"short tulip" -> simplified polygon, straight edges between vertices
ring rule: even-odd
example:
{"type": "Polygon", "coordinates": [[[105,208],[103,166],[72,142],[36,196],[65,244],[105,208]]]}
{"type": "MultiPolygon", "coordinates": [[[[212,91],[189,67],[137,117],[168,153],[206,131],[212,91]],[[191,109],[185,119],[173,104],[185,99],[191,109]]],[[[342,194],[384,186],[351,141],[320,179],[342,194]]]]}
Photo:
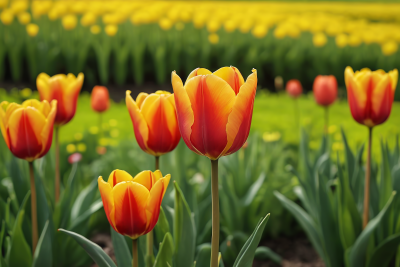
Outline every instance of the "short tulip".
{"type": "Polygon", "coordinates": [[[5,101],[0,104],[0,128],[6,143],[11,152],[17,157],[26,160],[30,162],[45,155],[51,147],[53,135],[53,126],[57,110],[57,101],[52,101],[51,105],[45,100],[41,102],[37,100],[26,100],[21,105],[14,103],[9,103],[5,101]]]}
{"type": "Polygon", "coordinates": [[[179,126],[182,136],[186,144],[190,149],[198,154],[206,156],[212,160],[216,160],[222,156],[228,155],[233,153],[240,149],[246,141],[249,134],[257,85],[257,73],[255,69],[245,82],[240,72],[234,67],[224,67],[213,73],[206,69],[200,68],[194,70],[189,76],[184,85],[178,75],[172,71],[172,85],[174,90],[179,126]]]}
{"type": "Polygon", "coordinates": [[[101,113],[109,109],[109,93],[107,88],[103,86],[95,86],[92,91],[91,96],[91,106],[94,111],[101,113]]]}
{"type": "Polygon", "coordinates": [[[150,172],[152,171],[144,171],[136,175],[134,178],[126,172],[121,170],[116,170],[111,173],[107,183],[100,176],[98,179],[98,184],[106,214],[109,222],[116,232],[129,237],[135,239],[151,231],[154,227],[158,220],[161,204],[168,185],[170,178],[169,174],[163,177],[160,171],[150,172]]]}
{"type": "Polygon", "coordinates": [[[327,76],[319,75],[314,79],[313,90],[314,96],[317,103],[322,106],[328,106],[330,105],[336,100],[337,96],[337,81],[335,77],[336,76],[331,75],[327,76]]]}
{"type": "Polygon", "coordinates": [[[179,142],[181,137],[179,130],[176,113],[174,95],[168,92],[160,91],[150,94],[140,93],[137,97],[135,102],[130,95],[131,91],[126,91],[126,103],[133,125],[136,139],[141,149],[149,154],[156,156],[160,156],[175,149],[179,142]]]}
{"type": "Polygon", "coordinates": [[[293,98],[297,98],[301,95],[302,91],[302,86],[299,80],[295,79],[291,79],[293,80],[289,80],[286,85],[286,90],[290,97],[291,96],[293,98]]]}
{"type": "Polygon", "coordinates": [[[73,74],[63,75],[65,74],[58,74],[51,77],[45,73],[41,73],[37,78],[37,88],[39,92],[41,100],[45,100],[49,101],[53,100],[57,100],[57,114],[55,120],[55,125],[63,125],[67,123],[72,119],[76,111],[77,101],[83,82],[84,76],[81,72],[76,78],[73,74]]]}
{"type": "Polygon", "coordinates": [[[398,78],[398,71],[395,69],[387,73],[382,70],[372,71],[366,68],[354,73],[352,67],[347,67],[345,70],[345,81],[347,89],[348,101],[353,118],[359,123],[371,128],[386,121],[390,115],[398,78]]]}

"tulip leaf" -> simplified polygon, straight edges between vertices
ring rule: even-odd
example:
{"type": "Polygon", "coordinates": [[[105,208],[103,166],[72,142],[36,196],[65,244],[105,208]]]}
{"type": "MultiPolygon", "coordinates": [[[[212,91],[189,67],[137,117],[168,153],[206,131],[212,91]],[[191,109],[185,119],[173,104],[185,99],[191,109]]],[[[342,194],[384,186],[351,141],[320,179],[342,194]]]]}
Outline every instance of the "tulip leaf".
{"type": "Polygon", "coordinates": [[[175,189],[175,211],[174,228],[175,254],[175,263],[177,267],[188,267],[193,266],[194,262],[194,256],[196,240],[196,234],[194,220],[191,212],[183,194],[179,187],[177,183],[174,183],[175,189]]]}
{"type": "Polygon", "coordinates": [[[47,221],[43,229],[36,248],[34,255],[32,267],[52,266],[52,257],[51,236],[51,231],[49,225],[49,221],[47,221]]]}
{"type": "Polygon", "coordinates": [[[58,230],[67,234],[73,238],[76,242],[84,248],[89,255],[99,267],[117,267],[110,257],[106,254],[102,248],[98,245],[79,234],[69,231],[62,229],[58,230]]]}
{"type": "Polygon", "coordinates": [[[196,259],[196,267],[208,267],[210,266],[211,256],[211,244],[207,243],[208,244],[203,244],[198,247],[198,251],[196,259]]]}
{"type": "Polygon", "coordinates": [[[124,236],[118,233],[110,226],[111,237],[115,255],[117,262],[117,266],[130,266],[132,262],[132,255],[129,249],[126,241],[124,236]]]}
{"type": "Polygon", "coordinates": [[[366,254],[369,241],[371,235],[374,231],[379,225],[389,209],[393,201],[394,195],[395,197],[396,192],[394,191],[386,204],[376,217],[372,219],[358,237],[355,242],[350,252],[349,256],[349,260],[350,266],[365,266],[366,254]]]}
{"type": "Polygon", "coordinates": [[[252,234],[242,248],[233,266],[234,267],[251,267],[253,263],[255,252],[257,248],[263,233],[265,227],[268,221],[270,214],[268,214],[263,218],[261,219],[259,223],[256,227],[252,234]]]}
{"type": "Polygon", "coordinates": [[[253,183],[248,191],[245,196],[243,200],[243,203],[245,207],[250,206],[261,187],[264,182],[265,178],[265,174],[263,173],[262,172],[256,182],[253,183]]]}
{"type": "Polygon", "coordinates": [[[86,188],[82,190],[76,199],[73,205],[71,212],[71,221],[73,222],[81,215],[88,210],[91,205],[92,205],[97,189],[97,181],[95,178],[92,183],[89,184],[86,188]]]}
{"type": "Polygon", "coordinates": [[[170,232],[168,220],[167,219],[163,208],[161,207],[158,221],[154,229],[154,231],[156,235],[156,240],[157,240],[161,243],[166,233],[170,232]]]}
{"type": "Polygon", "coordinates": [[[395,255],[399,245],[400,245],[400,234],[396,234],[396,235],[389,236],[388,238],[381,242],[377,248],[373,251],[372,255],[368,264],[368,267],[380,266],[384,267],[388,265],[393,258],[394,254],[395,255]]]}
{"type": "Polygon", "coordinates": [[[8,172],[10,177],[11,177],[14,190],[17,199],[19,204],[21,204],[27,191],[29,190],[28,183],[28,179],[25,178],[28,177],[28,174],[23,173],[26,168],[26,162],[15,157],[12,157],[9,166],[9,170],[8,172]]]}
{"type": "Polygon", "coordinates": [[[160,248],[156,258],[153,266],[156,267],[163,267],[168,265],[172,266],[172,258],[174,250],[174,245],[173,240],[171,235],[168,231],[165,235],[163,242],[160,244],[160,248]]]}
{"type": "Polygon", "coordinates": [[[70,227],[71,231],[77,231],[81,225],[82,223],[87,222],[90,216],[101,208],[103,207],[103,203],[101,199],[99,199],[89,207],[89,209],[85,211],[85,212],[75,219],[70,227]]]}
{"type": "Polygon", "coordinates": [[[269,259],[276,263],[280,265],[282,264],[282,260],[281,256],[276,253],[269,248],[264,246],[261,246],[257,248],[255,252],[255,259],[260,260],[265,260],[269,259]]]}

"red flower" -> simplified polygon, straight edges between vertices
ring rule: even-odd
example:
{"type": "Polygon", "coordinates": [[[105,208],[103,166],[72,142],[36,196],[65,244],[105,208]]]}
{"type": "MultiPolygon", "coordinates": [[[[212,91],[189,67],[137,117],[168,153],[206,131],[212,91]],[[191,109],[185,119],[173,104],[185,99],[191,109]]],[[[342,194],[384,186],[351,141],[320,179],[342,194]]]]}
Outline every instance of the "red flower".
{"type": "Polygon", "coordinates": [[[314,79],[313,90],[314,96],[317,103],[322,106],[328,106],[330,105],[336,100],[337,96],[337,82],[336,78],[332,75],[327,76],[319,75],[314,79]]]}
{"type": "Polygon", "coordinates": [[[293,98],[296,98],[300,96],[302,92],[302,86],[299,80],[295,79],[291,79],[293,80],[289,80],[286,85],[286,90],[289,95],[293,98]]]}

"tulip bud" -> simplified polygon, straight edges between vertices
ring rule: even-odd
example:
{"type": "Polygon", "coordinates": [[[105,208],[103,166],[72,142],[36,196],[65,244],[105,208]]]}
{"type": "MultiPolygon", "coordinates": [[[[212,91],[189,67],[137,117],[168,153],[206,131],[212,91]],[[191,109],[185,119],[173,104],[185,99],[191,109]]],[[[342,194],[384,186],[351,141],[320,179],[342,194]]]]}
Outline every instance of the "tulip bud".
{"type": "Polygon", "coordinates": [[[289,80],[286,85],[286,90],[290,97],[291,96],[292,98],[296,98],[300,96],[302,92],[302,86],[299,80],[295,79],[291,79],[293,80],[289,80]]]}
{"type": "Polygon", "coordinates": [[[68,162],[71,164],[77,163],[82,159],[82,155],[79,153],[73,153],[75,154],[71,154],[68,158],[68,162]]]}
{"type": "Polygon", "coordinates": [[[109,93],[107,88],[103,86],[95,86],[92,91],[91,98],[91,106],[93,110],[100,113],[105,111],[108,110],[109,106],[109,93]]]}
{"type": "Polygon", "coordinates": [[[333,75],[325,76],[320,75],[315,78],[313,86],[313,91],[315,99],[318,104],[322,106],[328,106],[332,104],[336,99],[337,95],[337,83],[336,79],[333,75]]]}
{"type": "Polygon", "coordinates": [[[28,34],[30,37],[34,37],[38,34],[39,30],[39,26],[36,24],[31,23],[26,26],[26,30],[28,34]]]}

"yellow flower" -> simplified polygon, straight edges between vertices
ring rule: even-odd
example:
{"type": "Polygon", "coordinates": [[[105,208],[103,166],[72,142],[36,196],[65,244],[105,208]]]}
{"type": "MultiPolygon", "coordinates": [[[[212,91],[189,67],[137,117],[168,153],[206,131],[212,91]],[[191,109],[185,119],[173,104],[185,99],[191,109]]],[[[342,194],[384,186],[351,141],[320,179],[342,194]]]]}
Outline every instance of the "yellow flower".
{"type": "Polygon", "coordinates": [[[21,1],[14,1],[12,2],[10,7],[12,11],[16,14],[17,14],[24,11],[28,9],[28,3],[27,1],[23,1],[19,0],[21,1]]]}
{"type": "Polygon", "coordinates": [[[99,142],[100,146],[107,146],[109,143],[109,139],[105,138],[100,138],[99,142]]]}
{"type": "Polygon", "coordinates": [[[26,30],[28,34],[30,37],[34,37],[38,34],[39,30],[39,26],[35,24],[31,23],[26,26],[26,30]]]}
{"type": "Polygon", "coordinates": [[[23,12],[18,15],[18,19],[20,23],[20,24],[25,25],[29,23],[30,23],[31,19],[31,15],[27,12],[23,12]]]}
{"type": "Polygon", "coordinates": [[[172,26],[173,25],[171,20],[167,18],[163,18],[159,21],[159,25],[161,29],[165,30],[169,30],[172,26]]]}
{"type": "Polygon", "coordinates": [[[110,132],[110,136],[114,138],[117,138],[119,135],[119,130],[118,129],[114,129],[110,132]]]}
{"type": "Polygon", "coordinates": [[[87,13],[86,13],[82,18],[80,22],[82,26],[89,26],[95,24],[96,20],[96,15],[93,13],[89,13],[91,12],[87,13]]]}
{"type": "Polygon", "coordinates": [[[92,25],[94,26],[91,26],[90,30],[92,34],[96,34],[95,35],[100,33],[101,29],[100,26],[96,25],[92,25]]]}
{"type": "Polygon", "coordinates": [[[76,150],[76,146],[73,144],[68,144],[66,148],[66,151],[71,154],[75,152],[76,150]]]}
{"type": "Polygon", "coordinates": [[[81,143],[77,144],[77,150],[80,152],[85,152],[87,148],[85,144],[84,143],[81,143]]]}
{"type": "Polygon", "coordinates": [[[93,126],[89,128],[89,132],[94,135],[98,133],[99,132],[99,128],[97,126],[93,126]]]}
{"type": "Polygon", "coordinates": [[[75,132],[74,137],[76,141],[81,141],[83,138],[83,134],[81,133],[76,133],[75,132]]]}
{"type": "Polygon", "coordinates": [[[327,42],[327,38],[325,34],[321,32],[319,33],[317,33],[313,35],[313,43],[315,47],[320,47],[324,46],[327,42]]]}
{"type": "Polygon", "coordinates": [[[114,119],[110,119],[109,121],[109,125],[113,127],[117,126],[118,125],[118,121],[114,119]]]}
{"type": "Polygon", "coordinates": [[[333,133],[337,131],[337,126],[335,125],[330,125],[328,129],[328,133],[332,134],[333,133]]]}
{"type": "Polygon", "coordinates": [[[207,29],[210,33],[214,33],[220,29],[221,25],[219,21],[215,20],[210,20],[207,24],[207,29]]]}
{"type": "Polygon", "coordinates": [[[266,142],[274,142],[280,140],[281,136],[282,135],[278,132],[265,132],[263,135],[263,140],[266,142]]]}
{"type": "Polygon", "coordinates": [[[21,90],[20,95],[24,98],[29,98],[32,94],[32,90],[29,88],[25,88],[21,90]]]}
{"type": "Polygon", "coordinates": [[[230,33],[232,32],[236,29],[237,25],[236,21],[231,19],[232,20],[227,20],[224,24],[224,28],[226,32],[230,33]]]}
{"type": "Polygon", "coordinates": [[[62,24],[65,30],[71,30],[75,28],[77,24],[77,17],[74,15],[67,15],[62,18],[62,24]]]}
{"type": "Polygon", "coordinates": [[[0,0],[0,8],[6,8],[8,5],[8,0],[0,0]]]}
{"type": "Polygon", "coordinates": [[[360,36],[352,34],[352,35],[349,36],[348,43],[350,46],[355,47],[359,46],[362,42],[362,40],[360,36]]]}
{"type": "Polygon", "coordinates": [[[348,42],[348,38],[346,34],[340,34],[335,38],[335,42],[337,46],[337,47],[342,48],[346,46],[347,46],[348,42]]]}
{"type": "Polygon", "coordinates": [[[219,40],[219,36],[217,34],[213,33],[209,35],[208,38],[209,42],[212,44],[218,44],[219,40]]]}
{"type": "Polygon", "coordinates": [[[254,27],[252,31],[253,36],[258,37],[256,38],[261,38],[265,37],[265,36],[267,33],[268,32],[268,28],[264,25],[258,25],[254,27]]]}
{"type": "Polygon", "coordinates": [[[118,26],[116,25],[111,24],[109,26],[108,24],[105,28],[105,31],[108,36],[115,36],[118,31],[118,26]]]}
{"type": "Polygon", "coordinates": [[[239,29],[241,33],[248,33],[252,27],[253,26],[253,22],[249,20],[245,20],[244,22],[240,23],[239,29]]]}
{"type": "Polygon", "coordinates": [[[381,49],[383,54],[387,56],[391,55],[397,52],[398,50],[398,44],[396,42],[392,41],[388,41],[381,45],[381,49]]]}
{"type": "Polygon", "coordinates": [[[334,142],[332,145],[332,150],[335,151],[340,151],[344,150],[344,146],[342,142],[334,142]]]}
{"type": "Polygon", "coordinates": [[[0,15],[0,19],[4,25],[9,25],[13,22],[14,16],[13,12],[9,9],[5,9],[0,15]]]}

